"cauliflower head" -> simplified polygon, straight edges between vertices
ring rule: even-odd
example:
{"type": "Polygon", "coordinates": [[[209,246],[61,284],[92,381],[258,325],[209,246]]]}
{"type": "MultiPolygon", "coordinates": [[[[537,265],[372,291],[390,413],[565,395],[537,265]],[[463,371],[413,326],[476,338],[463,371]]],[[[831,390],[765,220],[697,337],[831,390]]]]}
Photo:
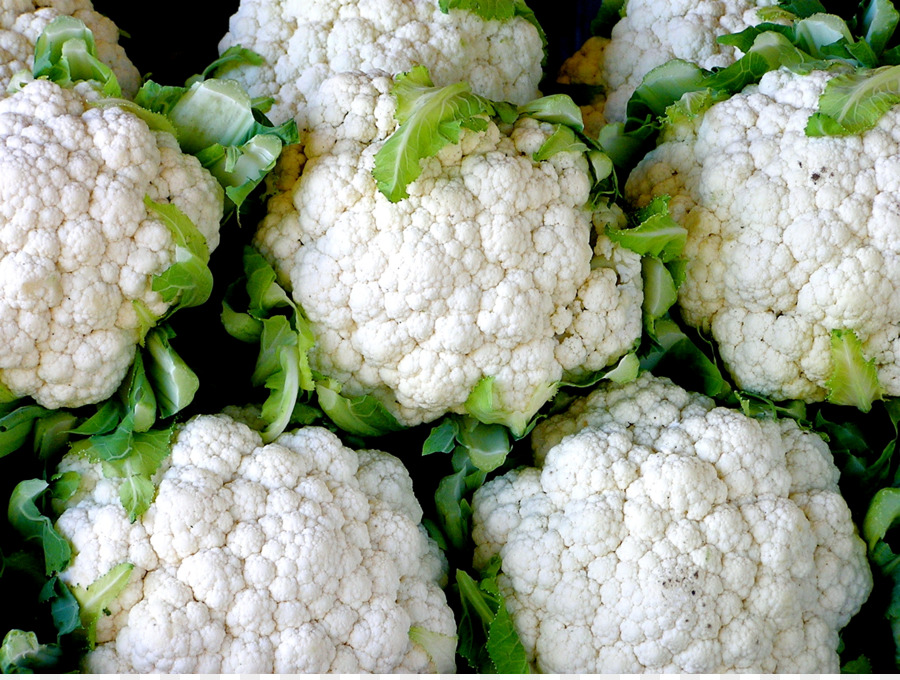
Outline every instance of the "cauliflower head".
{"type": "Polygon", "coordinates": [[[133,304],[140,301],[158,318],[169,308],[152,286],[152,278],[175,262],[175,243],[169,228],[147,209],[145,198],[175,205],[192,220],[212,251],[218,244],[224,194],[220,186],[193,156],[183,154],[171,133],[151,131],[139,117],[118,107],[91,107],[94,92],[87,84],[68,90],[41,78],[0,101],[0,381],[17,396],[30,396],[48,408],[75,407],[104,400],[117,388],[132,361],[140,336],[141,322],[133,304]]]}
{"type": "Polygon", "coordinates": [[[241,0],[238,10],[230,19],[230,31],[220,40],[220,52],[239,44],[264,56],[268,65],[229,69],[227,77],[240,81],[252,96],[274,96],[275,103],[269,115],[276,122],[294,117],[302,129],[306,121],[306,107],[325,79],[339,72],[358,70],[381,70],[391,73],[405,72],[417,64],[426,66],[438,86],[466,80],[476,93],[491,99],[523,104],[537,96],[544,54],[542,38],[535,26],[523,17],[486,20],[469,11],[457,9],[440,12],[438,0],[317,0],[313,2],[295,2],[291,0],[241,0]]]}
{"type": "Polygon", "coordinates": [[[801,430],[793,420],[759,421],[680,388],[669,381],[644,374],[631,384],[602,388],[574,403],[571,410],[541,423],[533,432],[537,467],[523,467],[487,483],[473,496],[476,567],[499,553],[503,567],[499,583],[523,643],[541,672],[572,673],[838,673],[838,633],[865,600],[873,586],[865,549],[837,486],[838,472],[826,444],[816,434],[801,430]]]}
{"type": "Polygon", "coordinates": [[[851,137],[807,137],[805,127],[830,76],[823,71],[800,77],[782,69],[765,75],[760,84],[713,106],[692,124],[675,125],[630,175],[625,186],[626,199],[640,205],[659,195],[670,195],[670,214],[689,231],[684,254],[688,261],[686,278],[678,294],[683,317],[688,323],[711,333],[734,380],[742,388],[779,399],[823,400],[833,368],[830,340],[832,330],[849,329],[859,335],[865,357],[873,359],[885,394],[900,395],[900,239],[898,235],[900,145],[896,133],[900,111],[889,111],[874,129],[851,137]]]}
{"type": "Polygon", "coordinates": [[[5,91],[13,77],[21,71],[30,71],[33,66],[34,49],[37,39],[50,22],[58,16],[72,16],[82,21],[93,34],[98,58],[112,69],[125,97],[133,97],[141,85],[141,75],[118,42],[119,29],[109,18],[95,11],[90,0],[0,0],[0,88],[5,91]]]}
{"type": "Polygon", "coordinates": [[[66,583],[87,585],[120,563],[133,564],[129,582],[97,624],[97,647],[84,658],[85,670],[92,673],[197,673],[452,672],[456,624],[441,587],[445,579],[446,561],[420,523],[422,512],[414,496],[410,476],[397,458],[376,450],[352,451],[327,429],[308,427],[282,436],[265,446],[257,432],[225,415],[196,416],[177,433],[170,456],[162,463],[157,499],[133,525],[118,500],[120,480],[103,478],[99,467],[71,454],[62,460],[60,471],[74,470],[81,474],[80,488],[57,520],[57,528],[73,545],[75,557],[61,577],[66,583]],[[439,640],[437,654],[410,639],[421,629],[439,640]]]}
{"type": "Polygon", "coordinates": [[[613,26],[610,37],[594,36],[588,39],[577,52],[565,61],[558,76],[559,82],[599,87],[601,91],[591,102],[583,107],[586,129],[595,136],[606,122],[624,122],[628,100],[649,71],[672,59],[682,59],[693,62],[706,69],[728,66],[742,54],[731,46],[717,44],[718,36],[743,30],[760,22],[757,13],[759,8],[777,4],[776,0],[627,0],[624,7],[625,15],[613,26]]]}
{"type": "Polygon", "coordinates": [[[642,287],[639,257],[593,231],[591,211],[586,207],[591,183],[588,165],[581,153],[561,152],[541,162],[531,159],[554,128],[526,118],[503,131],[491,121],[483,132],[464,130],[460,140],[424,162],[421,176],[408,186],[409,197],[392,204],[377,190],[372,174],[373,156],[396,127],[390,76],[357,72],[336,75],[324,83],[318,105],[311,108],[305,167],[296,154],[286,156],[276,183],[282,191],[272,199],[254,240],[311,321],[318,341],[309,356],[314,369],[341,382],[347,394],[374,394],[405,425],[424,423],[452,411],[462,413],[471,390],[484,378],[491,378],[503,412],[528,418],[544,403],[565,373],[600,370],[630,350],[640,335],[642,287]]]}

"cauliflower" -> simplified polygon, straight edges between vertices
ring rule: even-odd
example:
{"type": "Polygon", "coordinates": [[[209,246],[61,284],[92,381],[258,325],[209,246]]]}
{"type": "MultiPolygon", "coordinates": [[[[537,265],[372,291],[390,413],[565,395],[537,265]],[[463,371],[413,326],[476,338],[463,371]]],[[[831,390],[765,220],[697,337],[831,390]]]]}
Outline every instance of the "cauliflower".
{"type": "Polygon", "coordinates": [[[688,323],[711,333],[738,387],[779,399],[823,400],[834,366],[831,349],[832,331],[853,330],[860,339],[864,355],[873,359],[885,395],[900,395],[900,295],[900,245],[897,227],[900,149],[895,132],[900,116],[896,109],[888,112],[873,130],[843,137],[808,137],[804,130],[830,75],[820,71],[803,77],[781,69],[766,74],[759,84],[709,108],[700,118],[670,127],[659,146],[634,169],[625,186],[626,198],[639,206],[660,195],[671,195],[670,214],[689,231],[684,253],[689,265],[678,295],[682,316],[688,323]]]}
{"type": "Polygon", "coordinates": [[[85,587],[120,564],[133,564],[128,583],[96,624],[96,646],[83,660],[89,673],[199,673],[452,672],[456,623],[441,588],[447,567],[443,556],[420,524],[422,511],[413,494],[411,480],[399,460],[381,451],[348,449],[329,431],[311,426],[282,436],[264,447],[258,433],[224,415],[204,415],[193,418],[177,433],[170,456],[161,464],[158,497],[139,520],[131,524],[118,499],[121,479],[104,479],[99,467],[72,453],[63,459],[58,470],[80,472],[80,487],[58,519],[56,529],[72,543],[75,557],[60,577],[69,585],[85,587]],[[433,649],[412,641],[428,638],[433,649]]]}
{"type": "Polygon", "coordinates": [[[838,633],[866,599],[873,585],[864,547],[837,486],[838,473],[826,444],[816,434],[801,430],[793,420],[755,420],[646,373],[629,385],[603,387],[574,403],[569,411],[540,423],[533,433],[536,467],[523,467],[487,483],[473,497],[476,567],[499,554],[504,568],[498,582],[523,643],[541,671],[555,673],[838,673],[838,633]]]}
{"type": "Polygon", "coordinates": [[[230,29],[219,44],[220,53],[237,44],[261,54],[268,63],[261,67],[242,67],[228,71],[227,77],[239,80],[252,95],[274,96],[275,102],[269,117],[278,122],[294,116],[302,128],[306,121],[306,107],[324,80],[337,73],[351,70],[403,72],[418,64],[427,66],[438,85],[466,79],[476,92],[488,98],[522,104],[538,96],[537,86],[542,76],[543,42],[539,31],[525,16],[487,20],[462,8],[441,12],[438,0],[322,0],[298,3],[287,0],[243,0],[230,21],[230,29]]]}
{"type": "MultiPolygon", "coordinates": [[[[450,411],[463,413],[471,391],[484,378],[494,378],[495,403],[516,422],[526,420],[544,403],[564,374],[600,370],[629,351],[640,336],[642,291],[640,258],[593,231],[588,200],[592,177],[583,153],[562,152],[540,162],[531,158],[553,132],[553,126],[525,117],[511,127],[485,120],[485,130],[463,130],[460,139],[422,163],[422,174],[407,187],[410,196],[393,203],[377,190],[373,174],[374,156],[397,127],[391,77],[354,71],[328,78],[310,110],[305,167],[296,152],[283,160],[278,193],[271,199],[254,241],[311,321],[317,342],[309,356],[313,369],[342,383],[346,394],[375,394],[404,426],[430,421],[450,411]]],[[[615,219],[611,207],[595,218],[615,219]]]]}
{"type": "Polygon", "coordinates": [[[131,62],[118,42],[119,30],[111,20],[95,11],[90,0],[0,0],[0,89],[5,91],[14,75],[22,71],[31,71],[33,64],[35,42],[50,22],[58,16],[73,16],[83,22],[93,33],[98,58],[113,69],[124,96],[132,98],[142,84],[139,71],[131,62]]]}
{"type": "Polygon", "coordinates": [[[624,121],[627,101],[649,71],[672,59],[682,59],[693,62],[706,69],[728,66],[741,54],[732,47],[716,43],[717,36],[740,31],[761,22],[757,15],[759,8],[777,4],[775,0],[626,0],[624,17],[613,26],[610,37],[594,36],[588,39],[577,52],[566,60],[560,70],[558,81],[567,84],[581,84],[600,88],[600,93],[583,109],[587,131],[595,137],[606,122],[624,121]]]}
{"type": "Polygon", "coordinates": [[[219,221],[223,210],[223,190],[194,157],[182,153],[172,134],[151,130],[140,117],[117,106],[92,107],[96,94],[89,82],[67,90],[44,78],[27,83],[20,91],[0,100],[0,381],[17,396],[30,396],[47,408],[72,407],[102,401],[116,390],[132,361],[143,324],[134,304],[160,318],[170,307],[152,287],[152,278],[175,262],[176,244],[171,230],[145,203],[145,197],[158,204],[174,204],[194,223],[212,251],[218,244],[219,221]]]}

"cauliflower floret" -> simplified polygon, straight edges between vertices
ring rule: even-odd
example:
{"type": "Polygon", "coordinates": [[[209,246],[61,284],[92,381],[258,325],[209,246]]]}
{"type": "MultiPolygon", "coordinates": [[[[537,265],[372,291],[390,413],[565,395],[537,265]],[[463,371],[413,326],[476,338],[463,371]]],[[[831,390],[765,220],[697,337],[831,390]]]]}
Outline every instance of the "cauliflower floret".
{"type": "Polygon", "coordinates": [[[685,321],[711,333],[734,380],[741,388],[779,399],[823,400],[827,394],[826,383],[833,370],[830,339],[833,330],[850,329],[861,339],[864,355],[873,359],[886,395],[900,395],[900,240],[898,236],[900,145],[896,132],[900,111],[890,110],[871,131],[843,137],[809,137],[804,130],[830,75],[820,71],[802,77],[781,69],[765,75],[759,84],[711,107],[691,125],[679,125],[634,169],[625,186],[626,199],[641,206],[656,196],[669,194],[671,215],[689,231],[684,252],[688,265],[678,298],[685,321]]]}
{"type": "MultiPolygon", "coordinates": [[[[484,377],[492,377],[502,411],[526,419],[542,404],[565,372],[600,370],[629,351],[640,334],[642,290],[639,257],[592,231],[592,213],[586,206],[592,181],[582,154],[562,152],[541,163],[532,158],[554,128],[525,117],[507,131],[490,122],[484,132],[464,131],[460,140],[424,163],[422,175],[408,187],[409,197],[393,204],[378,191],[372,175],[373,156],[396,127],[390,77],[356,72],[337,75],[324,83],[318,106],[311,107],[305,166],[294,184],[281,175],[274,182],[284,190],[272,198],[254,240],[311,320],[318,343],[309,356],[314,369],[341,382],[348,394],[374,393],[404,425],[418,424],[462,408],[474,386],[484,377]]],[[[299,173],[301,162],[287,162],[287,172],[299,173]]]]}
{"type": "Polygon", "coordinates": [[[90,0],[0,0],[0,88],[5,91],[13,76],[24,70],[30,71],[33,66],[34,50],[37,39],[49,23],[59,16],[72,16],[82,21],[93,34],[98,58],[113,69],[124,96],[132,98],[141,85],[141,74],[128,58],[124,50],[118,43],[119,29],[109,18],[95,11],[90,0]]]}
{"type": "Polygon", "coordinates": [[[243,0],[230,21],[230,30],[219,43],[220,52],[238,44],[262,54],[267,63],[260,67],[245,67],[229,70],[228,77],[238,79],[253,96],[274,96],[275,102],[269,116],[277,122],[294,117],[302,128],[306,122],[306,108],[325,79],[342,71],[377,69],[392,73],[404,72],[419,64],[426,66],[438,86],[465,79],[476,93],[492,99],[522,104],[538,96],[537,86],[542,76],[543,45],[539,32],[527,19],[518,16],[505,21],[483,19],[473,13],[455,9],[442,13],[436,0],[319,0],[315,2],[294,2],[290,0],[243,0]]]}
{"type": "Polygon", "coordinates": [[[504,567],[498,581],[523,643],[540,672],[558,673],[838,673],[838,634],[867,598],[873,585],[865,548],[837,486],[838,472],[827,446],[816,434],[800,430],[793,420],[759,421],[679,388],[670,381],[645,374],[630,384],[604,387],[575,402],[571,410],[542,422],[534,429],[533,442],[539,467],[521,468],[489,482],[474,494],[473,537],[476,544],[475,566],[482,567],[496,554],[504,567]]]}
{"type": "Polygon", "coordinates": [[[224,415],[194,417],[177,434],[170,454],[157,474],[160,489],[152,506],[132,525],[117,496],[121,479],[103,479],[100,467],[69,454],[58,469],[79,471],[82,483],[57,521],[57,530],[71,542],[75,556],[61,576],[64,582],[85,587],[119,563],[134,565],[127,585],[97,624],[97,647],[83,659],[89,673],[234,673],[451,672],[456,641],[454,616],[444,597],[447,562],[421,524],[422,510],[412,493],[410,476],[398,459],[380,451],[352,451],[327,430],[312,427],[281,435],[275,442],[264,446],[258,433],[224,415]],[[410,639],[415,630],[428,631],[431,642],[446,649],[427,649],[410,639]],[[451,659],[449,667],[432,660],[451,659]]]}
{"type": "Polygon", "coordinates": [[[28,83],[21,91],[0,100],[0,382],[18,396],[30,396],[48,408],[75,407],[104,400],[117,388],[134,356],[142,327],[133,303],[139,301],[159,317],[169,306],[151,287],[152,277],[168,268],[175,260],[175,246],[170,230],[149,211],[143,200],[176,204],[204,236],[211,251],[218,245],[223,205],[223,189],[194,157],[182,153],[171,133],[151,131],[139,117],[118,107],[91,107],[93,92],[88,85],[69,90],[43,79],[28,83]]]}
{"type": "Polygon", "coordinates": [[[586,85],[599,89],[592,101],[583,107],[587,133],[595,136],[607,122],[624,121],[627,102],[648,71],[672,59],[682,59],[693,62],[706,69],[728,66],[742,54],[733,47],[719,44],[717,36],[741,31],[760,22],[757,13],[760,8],[777,4],[776,0],[628,0],[624,5],[625,16],[614,25],[609,38],[598,36],[590,37],[561,67],[558,79],[561,83],[586,85]]]}

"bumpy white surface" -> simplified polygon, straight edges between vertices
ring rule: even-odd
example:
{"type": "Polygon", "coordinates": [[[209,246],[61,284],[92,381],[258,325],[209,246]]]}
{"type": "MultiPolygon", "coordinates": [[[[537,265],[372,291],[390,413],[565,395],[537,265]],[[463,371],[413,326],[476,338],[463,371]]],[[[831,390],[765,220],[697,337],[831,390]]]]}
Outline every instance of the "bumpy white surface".
{"type": "Polygon", "coordinates": [[[439,10],[438,0],[315,0],[307,3],[290,0],[243,0],[230,21],[230,30],[220,41],[220,52],[236,44],[255,50],[269,62],[264,67],[245,67],[229,71],[227,75],[240,81],[253,96],[274,96],[276,101],[269,117],[279,122],[293,116],[303,128],[306,121],[306,108],[325,79],[339,72],[358,70],[382,70],[392,74],[404,72],[417,65],[425,65],[438,86],[466,80],[475,92],[490,99],[524,103],[538,96],[537,86],[542,76],[543,47],[536,28],[524,18],[486,21],[467,11],[451,10],[446,15],[439,10]]]}
{"type": "Polygon", "coordinates": [[[874,129],[857,136],[808,138],[804,129],[829,76],[821,71],[804,77],[780,70],[764,76],[760,85],[713,106],[693,124],[670,129],[662,144],[641,162],[625,183],[626,198],[640,205],[657,195],[670,195],[670,213],[689,231],[685,254],[690,264],[678,298],[685,319],[694,326],[710,331],[739,387],[779,399],[823,400],[831,370],[830,336],[832,329],[853,329],[861,339],[865,356],[874,359],[885,394],[900,395],[900,193],[900,136],[897,132],[900,111],[889,111],[874,129]]]}
{"type": "Polygon", "coordinates": [[[86,586],[120,562],[134,564],[129,582],[97,626],[97,648],[85,657],[86,673],[321,673],[454,672],[455,622],[440,585],[446,580],[446,561],[420,524],[422,511],[413,494],[410,477],[398,459],[378,451],[354,452],[323,428],[304,428],[264,446],[258,433],[226,416],[199,416],[179,431],[170,456],[163,464],[157,499],[140,519],[131,525],[118,499],[118,480],[103,478],[98,467],[70,455],[59,468],[81,472],[81,487],[57,522],[57,529],[73,543],[75,557],[61,579],[86,586]],[[439,656],[450,661],[436,667],[424,649],[410,640],[411,627],[434,632],[450,653],[439,656]]]}
{"type": "Polygon", "coordinates": [[[793,420],[758,421],[687,392],[667,381],[645,374],[631,384],[600,389],[534,429],[535,467],[520,468],[486,484],[473,496],[476,567],[498,553],[503,561],[500,585],[524,645],[543,673],[838,673],[838,633],[866,599],[873,585],[864,547],[837,486],[838,472],[826,444],[816,435],[799,429],[793,420]]]}
{"type": "Polygon", "coordinates": [[[112,68],[126,97],[133,97],[141,85],[141,74],[128,58],[123,48],[118,44],[119,29],[110,19],[94,10],[90,0],[0,0],[0,91],[5,91],[12,77],[22,70],[32,69],[35,43],[43,30],[56,16],[67,15],[80,19],[93,33],[99,59],[112,68]]]}
{"type": "Polygon", "coordinates": [[[46,80],[38,80],[0,101],[0,381],[18,396],[31,396],[47,408],[74,407],[103,400],[117,388],[133,358],[141,327],[132,301],[141,301],[159,316],[169,307],[151,289],[151,279],[174,262],[175,250],[171,232],[144,206],[145,195],[159,203],[173,203],[193,221],[213,251],[218,244],[224,196],[221,187],[193,156],[182,154],[172,134],[151,131],[140,118],[117,107],[99,108],[88,105],[93,93],[85,85],[68,91],[46,80]]]}
{"type": "Polygon", "coordinates": [[[609,38],[595,36],[588,39],[582,47],[563,64],[559,76],[559,81],[600,87],[604,90],[590,105],[582,107],[588,131],[596,134],[605,122],[624,121],[627,101],[648,71],[672,59],[682,59],[696,63],[706,69],[731,65],[740,54],[735,48],[717,43],[717,36],[738,32],[761,22],[756,14],[759,8],[776,4],[777,0],[626,0],[625,16],[614,25],[609,38]]]}
{"type": "Polygon", "coordinates": [[[539,163],[531,158],[551,133],[553,127],[527,119],[502,132],[493,122],[485,132],[464,131],[460,141],[424,163],[422,175],[407,188],[411,196],[393,204],[377,191],[372,174],[373,156],[396,127],[390,77],[355,73],[337,75],[324,83],[318,106],[311,108],[306,152],[309,158],[300,174],[301,157],[287,153],[277,183],[281,193],[274,197],[254,239],[313,322],[317,343],[310,356],[315,369],[340,381],[350,394],[373,393],[406,425],[424,422],[462,408],[472,388],[484,377],[493,377],[503,411],[528,416],[542,404],[565,371],[600,370],[631,349],[640,332],[642,291],[639,257],[599,234],[592,249],[592,214],[586,207],[591,179],[583,154],[561,153],[539,163]]]}

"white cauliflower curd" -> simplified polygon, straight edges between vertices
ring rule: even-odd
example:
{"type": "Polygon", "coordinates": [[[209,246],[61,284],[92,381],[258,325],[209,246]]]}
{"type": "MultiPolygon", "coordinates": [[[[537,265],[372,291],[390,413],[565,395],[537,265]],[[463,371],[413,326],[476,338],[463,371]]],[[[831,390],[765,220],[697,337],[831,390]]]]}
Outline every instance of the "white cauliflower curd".
{"type": "Polygon", "coordinates": [[[35,43],[48,24],[59,16],[72,16],[82,21],[93,34],[98,58],[113,70],[124,95],[128,97],[134,96],[141,84],[141,74],[128,58],[123,48],[118,44],[119,29],[109,18],[95,11],[90,0],[0,0],[0,89],[5,91],[14,75],[22,71],[31,71],[33,66],[35,43]]]}
{"type": "Polygon", "coordinates": [[[172,134],[150,130],[143,119],[117,106],[93,107],[96,94],[88,83],[67,90],[43,78],[26,84],[20,91],[0,100],[0,382],[17,396],[30,396],[48,408],[75,407],[109,398],[124,377],[140,339],[141,320],[135,308],[136,301],[159,318],[169,307],[151,287],[153,275],[163,272],[175,261],[175,243],[170,229],[145,205],[145,197],[159,204],[174,204],[191,220],[213,250],[217,245],[224,200],[222,188],[194,157],[182,153],[172,134]]]}
{"type": "Polygon", "coordinates": [[[560,82],[598,87],[602,90],[591,103],[583,107],[586,129],[595,136],[606,122],[624,122],[628,100],[648,72],[672,59],[682,59],[693,62],[706,69],[728,66],[742,54],[733,47],[717,43],[718,36],[737,32],[761,22],[757,14],[759,8],[776,4],[775,0],[627,0],[623,7],[624,15],[613,27],[609,38],[598,36],[590,37],[575,54],[568,58],[561,68],[558,78],[560,82]]]}
{"type": "Polygon", "coordinates": [[[808,137],[804,129],[830,76],[823,71],[801,76],[781,69],[766,74],[759,84],[713,106],[693,122],[673,126],[626,180],[625,197],[636,205],[646,204],[653,196],[670,195],[669,213],[689,231],[684,252],[688,265],[678,298],[683,318],[690,324],[711,333],[738,387],[776,399],[824,400],[833,366],[830,340],[832,331],[849,328],[859,336],[865,357],[873,360],[885,395],[900,395],[900,193],[900,137],[897,132],[900,111],[892,109],[870,131],[841,137],[808,137]]]}
{"type": "Polygon", "coordinates": [[[838,633],[866,599],[873,585],[865,548],[837,486],[838,472],[826,444],[816,434],[801,430],[793,420],[755,420],[682,389],[667,380],[645,374],[630,384],[604,387],[575,402],[569,411],[542,422],[533,432],[536,466],[521,468],[487,483],[473,497],[477,568],[499,553],[503,564],[499,584],[522,641],[538,671],[554,673],[838,673],[838,633]]]}
{"type": "MultiPolygon", "coordinates": [[[[377,190],[372,174],[373,156],[396,128],[390,76],[356,72],[337,75],[326,81],[309,116],[305,167],[296,151],[283,159],[278,187],[254,239],[312,323],[317,345],[309,352],[313,369],[339,381],[347,394],[374,394],[405,426],[430,421],[450,411],[464,413],[466,399],[482,378],[494,378],[495,406],[519,422],[526,420],[550,397],[562,375],[602,369],[632,349],[640,334],[642,291],[640,257],[594,232],[588,200],[592,179],[583,153],[562,152],[537,162],[532,157],[549,137],[554,127],[526,117],[503,129],[488,121],[484,131],[462,130],[461,139],[422,163],[422,174],[408,186],[409,196],[393,203],[377,190]]],[[[612,210],[595,214],[601,232],[612,210]]]]}
{"type": "Polygon", "coordinates": [[[542,73],[543,45],[540,33],[528,19],[520,16],[487,20],[462,8],[441,12],[438,0],[317,0],[313,2],[295,2],[291,0],[241,0],[238,10],[230,19],[230,31],[220,40],[220,52],[237,44],[255,51],[265,57],[266,65],[229,69],[227,77],[239,80],[252,96],[274,96],[275,103],[269,115],[276,122],[294,117],[302,128],[306,121],[306,106],[324,80],[336,73],[355,70],[381,70],[391,73],[405,72],[417,64],[426,66],[438,86],[466,80],[476,93],[489,98],[522,104],[536,97],[542,73]]]}
{"type": "Polygon", "coordinates": [[[103,479],[100,468],[70,453],[59,468],[81,473],[81,486],[57,521],[57,529],[71,542],[75,557],[60,577],[69,584],[88,585],[119,564],[133,564],[128,583],[97,623],[96,648],[85,656],[83,667],[89,673],[323,673],[454,672],[455,620],[441,589],[447,563],[420,523],[422,511],[413,494],[410,477],[398,459],[379,451],[345,448],[333,433],[312,426],[282,436],[265,446],[257,432],[225,415],[196,417],[183,426],[159,472],[159,493],[150,508],[132,525],[118,498],[121,479],[103,479]]]}

